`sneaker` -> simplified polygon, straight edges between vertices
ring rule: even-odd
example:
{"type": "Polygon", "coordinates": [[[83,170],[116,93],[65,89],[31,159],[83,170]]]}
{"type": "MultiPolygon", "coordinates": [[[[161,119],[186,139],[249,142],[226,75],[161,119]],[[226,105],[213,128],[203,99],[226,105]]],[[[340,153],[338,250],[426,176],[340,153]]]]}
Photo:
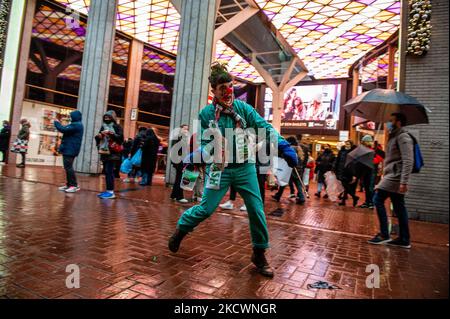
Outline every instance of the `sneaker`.
{"type": "Polygon", "coordinates": [[[80,187],[76,186],[78,187],[70,187],[64,191],[67,193],[75,193],[79,191],[80,191],[80,187]]]}
{"type": "Polygon", "coordinates": [[[368,241],[369,244],[380,245],[385,244],[393,240],[390,238],[386,238],[381,235],[382,234],[377,234],[375,237],[368,241]]]}
{"type": "Polygon", "coordinates": [[[60,191],[65,192],[69,187],[65,185],[66,186],[62,186],[57,189],[60,191]]]}
{"type": "Polygon", "coordinates": [[[247,211],[247,209],[246,205],[242,205],[244,206],[240,207],[240,211],[247,211]]]}
{"type": "Polygon", "coordinates": [[[102,199],[115,199],[116,197],[114,193],[106,192],[104,192],[97,195],[97,196],[102,199]]]}
{"type": "Polygon", "coordinates": [[[179,203],[184,204],[189,203],[189,201],[188,200],[183,198],[183,199],[178,200],[179,203]]]}
{"type": "Polygon", "coordinates": [[[374,209],[374,205],[373,204],[369,204],[365,203],[363,205],[359,206],[359,208],[366,209],[374,209]]]}
{"type": "Polygon", "coordinates": [[[295,198],[297,196],[294,194],[290,194],[289,196],[290,200],[291,198],[295,198]]]}
{"type": "Polygon", "coordinates": [[[234,208],[234,203],[233,205],[232,201],[228,201],[225,203],[218,206],[221,208],[227,210],[233,210],[234,208]]]}
{"type": "Polygon", "coordinates": [[[408,242],[406,242],[398,238],[396,239],[391,241],[387,243],[387,245],[395,247],[399,247],[407,249],[409,249],[411,248],[411,244],[408,242]]]}

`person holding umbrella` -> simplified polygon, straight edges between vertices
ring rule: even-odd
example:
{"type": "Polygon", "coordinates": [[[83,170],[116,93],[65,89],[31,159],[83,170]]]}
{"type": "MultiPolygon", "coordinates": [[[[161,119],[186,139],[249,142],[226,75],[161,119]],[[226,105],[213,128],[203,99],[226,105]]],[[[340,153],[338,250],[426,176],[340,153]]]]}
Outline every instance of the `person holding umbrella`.
{"type": "Polygon", "coordinates": [[[409,180],[414,166],[414,142],[410,135],[404,128],[407,121],[406,116],[401,113],[393,113],[389,122],[386,123],[389,133],[389,139],[386,152],[384,175],[381,181],[376,187],[376,191],[374,199],[380,225],[380,233],[367,242],[371,244],[385,244],[405,248],[411,248],[410,239],[408,213],[405,204],[405,194],[407,193],[409,180]],[[390,198],[399,221],[400,235],[397,239],[391,240],[388,228],[388,219],[385,204],[385,200],[390,198]]]}

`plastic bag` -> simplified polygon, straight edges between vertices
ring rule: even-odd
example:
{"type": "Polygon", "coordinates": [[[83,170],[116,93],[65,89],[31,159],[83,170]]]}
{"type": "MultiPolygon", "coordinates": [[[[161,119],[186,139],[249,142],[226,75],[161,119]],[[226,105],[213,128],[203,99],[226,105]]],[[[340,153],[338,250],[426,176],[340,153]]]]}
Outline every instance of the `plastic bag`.
{"type": "Polygon", "coordinates": [[[198,171],[193,171],[186,169],[183,172],[181,181],[180,186],[183,190],[188,191],[193,191],[195,187],[197,181],[199,177],[200,172],[198,171]]]}
{"type": "Polygon", "coordinates": [[[340,194],[344,192],[344,188],[341,182],[338,180],[336,176],[333,172],[330,171],[324,174],[326,183],[327,186],[326,191],[331,201],[337,201],[340,194]]]}
{"type": "Polygon", "coordinates": [[[131,159],[131,162],[133,166],[139,167],[141,166],[142,156],[142,149],[138,149],[138,150],[133,156],[131,159]]]}
{"type": "Polygon", "coordinates": [[[274,176],[275,176],[277,183],[280,186],[287,186],[289,183],[292,173],[293,170],[287,163],[284,159],[278,157],[274,157],[273,160],[273,167],[272,171],[274,176]]]}
{"type": "Polygon", "coordinates": [[[133,165],[130,159],[126,158],[122,163],[120,168],[120,172],[125,173],[123,174],[128,174],[132,171],[133,167],[133,165]]]}

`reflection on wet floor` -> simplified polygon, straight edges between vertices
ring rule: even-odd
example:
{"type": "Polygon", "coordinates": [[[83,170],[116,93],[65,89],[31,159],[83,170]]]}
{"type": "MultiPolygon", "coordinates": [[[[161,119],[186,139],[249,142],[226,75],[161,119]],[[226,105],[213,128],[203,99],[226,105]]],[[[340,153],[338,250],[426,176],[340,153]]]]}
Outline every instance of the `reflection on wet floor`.
{"type": "MultiPolygon", "coordinates": [[[[285,214],[268,217],[271,240],[270,260],[276,271],[276,277],[271,281],[255,273],[250,261],[251,245],[246,214],[238,211],[219,211],[186,238],[178,255],[170,254],[166,247],[168,237],[175,226],[178,217],[189,205],[178,205],[168,198],[169,190],[160,176],[155,182],[155,186],[147,188],[132,184],[122,184],[117,201],[101,201],[94,195],[104,182],[98,177],[80,177],[82,192],[70,195],[58,192],[55,186],[63,182],[64,176],[59,169],[29,167],[24,171],[9,167],[0,167],[0,297],[7,298],[424,298],[448,298],[448,226],[416,222],[411,225],[414,247],[410,251],[384,247],[374,247],[366,244],[366,238],[377,230],[373,212],[348,207],[342,208],[324,200],[313,199],[303,208],[283,199],[280,206],[285,214]],[[70,290],[65,287],[66,267],[70,264],[79,265],[81,273],[81,289],[70,290]],[[366,267],[371,264],[379,265],[381,273],[381,289],[366,289],[366,267]],[[343,288],[342,290],[324,290],[308,289],[308,285],[319,281],[325,281],[343,288]]],[[[268,212],[273,212],[279,205],[266,198],[268,212]]]]}

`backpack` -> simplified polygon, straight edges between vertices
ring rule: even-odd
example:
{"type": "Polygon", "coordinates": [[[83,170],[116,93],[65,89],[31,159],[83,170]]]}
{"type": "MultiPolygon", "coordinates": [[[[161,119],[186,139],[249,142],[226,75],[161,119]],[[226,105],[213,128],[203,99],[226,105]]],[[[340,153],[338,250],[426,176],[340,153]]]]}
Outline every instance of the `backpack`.
{"type": "Polygon", "coordinates": [[[417,140],[411,133],[407,133],[411,138],[413,141],[413,145],[414,145],[413,149],[414,161],[412,173],[415,174],[420,173],[421,169],[425,166],[420,146],[417,140]]]}

